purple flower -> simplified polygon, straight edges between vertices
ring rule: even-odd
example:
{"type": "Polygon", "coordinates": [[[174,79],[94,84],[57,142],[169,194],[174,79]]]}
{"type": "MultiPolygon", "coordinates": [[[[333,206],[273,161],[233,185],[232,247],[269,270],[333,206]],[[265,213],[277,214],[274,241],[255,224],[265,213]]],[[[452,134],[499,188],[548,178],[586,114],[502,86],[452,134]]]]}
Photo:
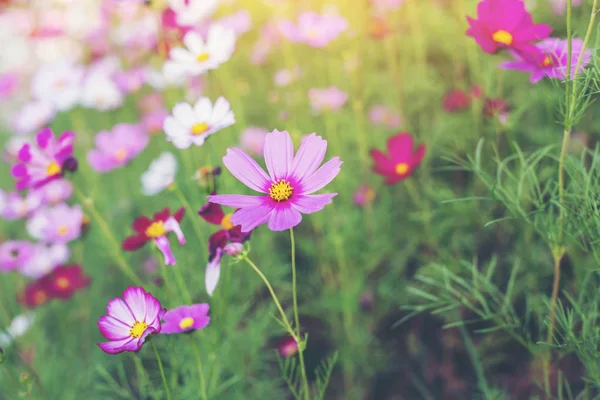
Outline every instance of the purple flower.
{"type": "Polygon", "coordinates": [[[341,108],[346,103],[348,96],[346,93],[334,86],[323,89],[313,88],[308,91],[308,96],[314,113],[320,113],[324,111],[337,110],[341,108]]]}
{"type": "Polygon", "coordinates": [[[210,321],[210,317],[208,316],[209,308],[208,304],[202,303],[204,304],[196,304],[189,306],[181,306],[166,312],[163,317],[162,328],[160,333],[165,334],[181,333],[193,330],[199,330],[205,328],[210,321]]]}
{"type": "Polygon", "coordinates": [[[30,134],[37,131],[45,126],[54,118],[56,111],[52,105],[48,103],[40,101],[31,101],[26,103],[15,116],[12,122],[12,125],[15,131],[20,134],[30,134]]]}
{"type": "Polygon", "coordinates": [[[323,15],[313,12],[305,12],[300,14],[296,23],[286,20],[279,22],[278,29],[282,36],[293,42],[305,43],[312,47],[324,47],[331,41],[335,39],[342,33],[348,29],[348,22],[344,17],[337,15],[323,15]]]}
{"type": "Polygon", "coordinates": [[[143,130],[140,125],[134,124],[119,124],[113,127],[112,131],[102,131],[95,136],[96,149],[90,150],[87,154],[87,158],[89,163],[96,172],[107,172],[124,166],[138,155],[147,145],[149,141],[149,137],[143,130]]]}
{"type": "MultiPolygon", "coordinates": [[[[511,52],[515,60],[500,64],[501,69],[517,70],[530,73],[530,82],[535,83],[546,77],[553,79],[559,79],[563,80],[567,77],[568,59],[568,40],[564,40],[553,38],[549,38],[543,40],[536,44],[537,51],[532,53],[519,52],[515,51],[511,52]]],[[[571,66],[571,80],[575,75],[575,71],[579,57],[583,49],[583,41],[580,39],[573,39],[572,43],[571,66]]],[[[592,51],[588,49],[583,55],[582,60],[577,73],[590,63],[592,51]]]]}
{"type": "Polygon", "coordinates": [[[64,203],[51,207],[45,207],[36,212],[27,222],[27,230],[32,237],[47,243],[66,243],[76,239],[80,236],[83,217],[83,212],[79,206],[70,207],[64,203]]]}
{"type": "Polygon", "coordinates": [[[21,147],[18,153],[18,161],[12,168],[11,174],[17,179],[16,186],[16,190],[24,190],[30,188],[38,188],[53,180],[61,177],[63,163],[72,156],[73,150],[73,143],[75,139],[75,133],[71,132],[64,132],[56,141],[50,128],[44,128],[36,136],[37,146],[25,144],[21,147]]]}
{"type": "Polygon", "coordinates": [[[98,346],[105,352],[109,354],[117,354],[126,351],[136,352],[141,349],[145,340],[148,335],[161,332],[161,326],[160,321],[166,311],[157,299],[140,287],[129,287],[123,294],[123,299],[116,298],[109,302],[106,310],[108,315],[100,317],[98,324],[100,332],[109,342],[98,343],[98,346]]]}
{"type": "Polygon", "coordinates": [[[70,257],[70,251],[67,245],[58,243],[49,245],[38,243],[33,246],[31,250],[31,254],[19,265],[18,270],[20,274],[33,279],[38,279],[48,274],[60,265],[66,264],[70,257]]]}
{"type": "Polygon", "coordinates": [[[136,68],[126,71],[119,71],[115,73],[112,77],[118,87],[122,92],[126,94],[136,92],[141,89],[144,84],[146,80],[146,75],[147,71],[143,68],[136,68]]]}
{"type": "Polygon", "coordinates": [[[268,222],[268,227],[275,232],[292,228],[301,222],[303,214],[309,214],[322,210],[337,193],[321,194],[312,194],[324,187],[336,177],[340,170],[342,162],[336,156],[319,168],[327,150],[327,141],[314,133],[304,138],[295,156],[293,143],[288,131],[274,131],[266,135],[264,153],[268,174],[249,156],[238,149],[228,149],[223,161],[228,170],[239,180],[253,190],[264,194],[264,196],[230,195],[208,195],[209,202],[240,209],[232,215],[230,220],[233,225],[241,225],[242,232],[248,232],[260,225],[268,222]]]}
{"type": "Polygon", "coordinates": [[[49,183],[34,193],[38,193],[42,198],[43,203],[47,205],[54,205],[65,201],[72,197],[73,189],[72,183],[68,181],[63,179],[59,179],[61,180],[56,180],[49,183]]]}
{"type": "Polygon", "coordinates": [[[34,213],[43,203],[43,197],[40,191],[29,191],[26,195],[22,196],[17,192],[7,193],[5,207],[0,212],[1,217],[7,220],[14,220],[26,217],[34,213]]]}
{"type": "Polygon", "coordinates": [[[13,270],[18,268],[26,262],[32,255],[34,251],[34,247],[32,243],[25,241],[6,241],[0,245],[0,271],[4,272],[13,270]]]}

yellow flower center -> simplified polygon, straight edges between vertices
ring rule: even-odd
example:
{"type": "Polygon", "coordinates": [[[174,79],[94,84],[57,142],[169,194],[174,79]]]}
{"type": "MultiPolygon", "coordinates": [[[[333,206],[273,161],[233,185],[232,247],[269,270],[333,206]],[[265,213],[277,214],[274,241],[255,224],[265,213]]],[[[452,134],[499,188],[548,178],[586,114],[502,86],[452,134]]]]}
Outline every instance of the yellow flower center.
{"type": "Polygon", "coordinates": [[[289,199],[292,196],[293,190],[289,182],[284,179],[281,179],[272,183],[269,189],[269,196],[274,200],[278,202],[285,201],[289,199]]]}
{"type": "Polygon", "coordinates": [[[47,300],[47,296],[45,292],[46,291],[40,290],[34,294],[33,299],[34,303],[37,305],[45,303],[47,300]]]}
{"type": "Polygon", "coordinates": [[[208,130],[208,124],[207,124],[204,122],[195,124],[191,127],[191,131],[193,135],[200,135],[204,133],[208,130]]]}
{"type": "Polygon", "coordinates": [[[61,168],[59,164],[53,161],[47,166],[46,171],[47,176],[53,176],[58,174],[61,173],[61,168]]]}
{"type": "Polygon", "coordinates": [[[221,225],[224,229],[229,230],[233,228],[234,226],[234,225],[230,220],[232,216],[232,214],[228,214],[224,216],[221,222],[221,225]]]}
{"type": "Polygon", "coordinates": [[[144,322],[140,322],[136,321],[130,331],[130,336],[134,338],[140,338],[148,327],[148,326],[149,325],[144,322]]]}
{"type": "Polygon", "coordinates": [[[56,286],[61,289],[63,290],[67,289],[70,285],[70,283],[68,279],[64,277],[61,277],[56,280],[56,286]]]}
{"type": "Polygon", "coordinates": [[[114,156],[117,161],[121,161],[125,160],[128,154],[127,150],[122,148],[115,152],[114,156]]]}
{"type": "Polygon", "coordinates": [[[205,52],[204,52],[200,54],[196,58],[198,62],[204,62],[208,60],[209,59],[209,55],[205,52]]]}
{"type": "Polygon", "coordinates": [[[499,30],[494,33],[492,37],[495,42],[507,45],[511,45],[513,41],[513,38],[512,34],[504,30],[499,30]]]}
{"type": "Polygon", "coordinates": [[[165,236],[166,232],[166,230],[162,221],[156,221],[158,222],[154,222],[146,229],[145,233],[148,237],[153,238],[157,238],[163,236],[165,236]]]}
{"type": "Polygon", "coordinates": [[[550,56],[546,56],[542,62],[542,66],[547,67],[553,65],[553,62],[551,57],[550,56]]]}
{"type": "Polygon", "coordinates": [[[407,163],[398,163],[395,168],[395,172],[399,175],[403,175],[407,173],[409,169],[409,167],[407,163]]]}
{"type": "Polygon", "coordinates": [[[57,231],[59,235],[64,236],[69,233],[69,227],[65,225],[62,225],[58,227],[57,231]]]}
{"type": "Polygon", "coordinates": [[[190,317],[185,317],[187,318],[182,319],[179,324],[180,329],[187,329],[191,327],[194,323],[194,319],[190,317]]]}

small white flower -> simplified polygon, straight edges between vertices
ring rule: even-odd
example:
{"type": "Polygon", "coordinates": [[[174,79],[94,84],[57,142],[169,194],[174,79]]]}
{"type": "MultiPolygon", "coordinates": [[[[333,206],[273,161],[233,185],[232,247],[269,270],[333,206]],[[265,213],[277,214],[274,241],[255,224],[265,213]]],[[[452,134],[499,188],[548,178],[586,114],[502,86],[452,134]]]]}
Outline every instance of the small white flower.
{"type": "Polygon", "coordinates": [[[55,244],[47,245],[40,243],[36,244],[32,255],[26,260],[24,264],[19,267],[19,272],[28,278],[37,279],[49,273],[58,266],[67,262],[70,257],[70,250],[66,244],[55,244]]]}
{"type": "Polygon", "coordinates": [[[61,62],[44,66],[39,69],[32,82],[32,94],[34,98],[52,104],[57,110],[66,111],[76,106],[79,101],[81,92],[81,83],[83,79],[84,71],[82,67],[66,62],[61,62]]]}
{"type": "Polygon", "coordinates": [[[184,42],[186,49],[178,47],[174,48],[170,51],[170,58],[175,62],[183,67],[188,74],[194,75],[199,75],[209,70],[215,69],[221,64],[229,60],[235,49],[236,36],[234,31],[223,27],[219,25],[214,25],[209,28],[206,43],[199,33],[191,31],[186,34],[184,38],[184,42]]]}
{"type": "Polygon", "coordinates": [[[177,24],[184,26],[191,26],[199,23],[213,15],[218,5],[219,0],[169,0],[169,7],[175,12],[177,24]]]}
{"type": "Polygon", "coordinates": [[[82,88],[82,105],[102,111],[106,111],[113,110],[121,106],[123,102],[123,95],[116,84],[109,75],[99,72],[94,72],[87,77],[82,88]]]}
{"type": "Polygon", "coordinates": [[[185,149],[189,147],[193,144],[199,146],[203,145],[207,137],[222,129],[235,123],[235,118],[233,113],[230,108],[230,103],[222,97],[219,97],[213,106],[210,100],[205,97],[201,97],[196,103],[193,108],[189,103],[177,103],[173,109],[172,116],[167,117],[164,122],[163,129],[168,137],[167,140],[172,142],[178,149],[185,149]]]}
{"type": "Polygon", "coordinates": [[[17,134],[30,134],[35,133],[50,122],[55,117],[55,108],[50,104],[44,101],[38,101],[34,100],[25,104],[15,116],[13,122],[13,127],[17,134]]]}
{"type": "Polygon", "coordinates": [[[3,332],[0,332],[0,345],[7,347],[11,344],[14,339],[24,335],[28,331],[30,327],[33,323],[35,319],[35,313],[29,312],[30,313],[20,315],[14,318],[7,330],[3,332]]]}
{"type": "Polygon", "coordinates": [[[179,87],[184,85],[187,79],[186,69],[182,65],[169,60],[167,60],[163,65],[162,70],[148,70],[146,76],[147,83],[155,89],[162,90],[169,86],[175,87],[179,87]]]}
{"type": "Polygon", "coordinates": [[[160,156],[151,163],[147,171],[144,172],[141,177],[142,189],[143,194],[147,196],[152,196],[157,194],[173,183],[178,166],[175,156],[169,152],[163,152],[160,156]]]}

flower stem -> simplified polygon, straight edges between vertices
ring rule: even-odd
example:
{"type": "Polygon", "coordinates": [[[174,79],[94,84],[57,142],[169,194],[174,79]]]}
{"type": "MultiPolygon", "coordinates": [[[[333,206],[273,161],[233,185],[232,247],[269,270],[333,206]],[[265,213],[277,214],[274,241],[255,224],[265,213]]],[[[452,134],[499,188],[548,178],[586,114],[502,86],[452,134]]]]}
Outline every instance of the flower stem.
{"type": "Polygon", "coordinates": [[[113,255],[118,265],[124,274],[133,281],[136,285],[143,286],[143,284],[139,277],[133,271],[120,253],[121,247],[111,232],[111,230],[106,222],[99,212],[96,209],[92,203],[74,183],[73,187],[76,194],[85,208],[89,211],[99,226],[106,237],[112,245],[113,249],[113,255]]]}
{"type": "Polygon", "coordinates": [[[295,321],[298,350],[299,359],[302,378],[302,383],[304,390],[304,397],[306,400],[310,400],[310,388],[308,382],[304,360],[303,351],[304,353],[304,343],[300,343],[301,337],[301,325],[300,327],[297,299],[297,285],[296,268],[295,245],[295,238],[293,228],[290,228],[291,251],[292,273],[292,285],[293,307],[294,317],[295,321]]]}
{"type": "Polygon", "coordinates": [[[203,400],[207,400],[208,399],[205,379],[204,372],[202,364],[201,357],[196,340],[192,338],[195,354],[198,371],[199,375],[200,383],[201,396],[203,400]]]}
{"type": "Polygon", "coordinates": [[[166,394],[166,396],[167,400],[171,400],[171,396],[169,388],[167,382],[166,377],[161,359],[157,349],[154,343],[152,342],[151,342],[158,364],[162,379],[166,394]]]}
{"type": "Polygon", "coordinates": [[[181,202],[185,208],[187,213],[189,214],[192,221],[193,228],[200,243],[205,243],[204,236],[201,228],[199,224],[198,225],[197,213],[195,213],[190,204],[180,189],[179,186],[175,185],[174,190],[178,198],[181,202]]]}

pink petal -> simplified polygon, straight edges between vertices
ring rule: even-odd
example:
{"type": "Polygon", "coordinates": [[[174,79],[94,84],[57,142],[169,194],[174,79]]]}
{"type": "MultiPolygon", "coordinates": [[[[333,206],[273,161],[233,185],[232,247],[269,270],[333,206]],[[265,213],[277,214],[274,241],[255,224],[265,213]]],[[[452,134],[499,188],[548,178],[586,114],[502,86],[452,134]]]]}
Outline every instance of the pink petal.
{"type": "Polygon", "coordinates": [[[327,148],[327,141],[318,136],[314,132],[312,134],[304,138],[293,160],[292,167],[290,173],[291,176],[295,177],[299,180],[314,173],[323,161],[327,148]]]}
{"type": "Polygon", "coordinates": [[[135,317],[128,306],[121,298],[116,298],[109,302],[107,308],[107,314],[112,317],[129,326],[133,325],[135,321],[135,317]]]}
{"type": "Polygon", "coordinates": [[[261,196],[235,195],[210,195],[206,197],[210,202],[234,208],[238,208],[255,207],[261,205],[264,201],[265,197],[261,196]]]}
{"type": "Polygon", "coordinates": [[[164,261],[165,265],[175,265],[176,261],[170,247],[170,243],[168,237],[162,236],[155,239],[155,243],[158,249],[160,250],[164,257],[164,261]]]}
{"type": "Polygon", "coordinates": [[[247,186],[254,190],[262,193],[266,193],[267,189],[270,185],[270,180],[268,176],[256,161],[239,149],[228,149],[226,156],[223,157],[223,161],[225,165],[231,173],[235,177],[247,186]]]}
{"type": "Polygon", "coordinates": [[[109,316],[102,316],[97,323],[101,334],[108,340],[119,340],[128,339],[131,337],[129,335],[131,327],[120,321],[119,320],[109,316]]]}
{"type": "Polygon", "coordinates": [[[260,206],[244,208],[235,212],[232,216],[230,220],[234,225],[241,225],[242,232],[248,232],[267,221],[275,206],[265,200],[260,206]]]}
{"type": "Polygon", "coordinates": [[[331,182],[336,177],[340,171],[342,163],[338,157],[335,157],[321,166],[316,172],[309,177],[304,179],[301,183],[302,185],[302,194],[310,194],[321,189],[331,182]]]}
{"type": "Polygon", "coordinates": [[[140,346],[138,345],[138,341],[134,338],[123,339],[125,340],[100,343],[98,345],[103,351],[109,354],[117,354],[126,351],[130,351],[135,352],[139,350],[140,346]]]}
{"type": "Polygon", "coordinates": [[[265,162],[269,173],[273,181],[274,180],[283,179],[288,177],[292,167],[294,148],[291,137],[287,131],[281,131],[275,130],[272,132],[267,134],[265,138],[264,153],[265,162]]]}
{"type": "Polygon", "coordinates": [[[276,207],[271,214],[269,219],[268,226],[272,231],[281,231],[289,229],[299,224],[302,220],[302,216],[300,212],[294,208],[288,203],[288,204],[281,206],[276,207]]]}
{"type": "Polygon", "coordinates": [[[331,199],[337,195],[337,193],[329,193],[327,194],[308,195],[295,197],[292,202],[292,207],[298,211],[304,214],[310,214],[322,210],[326,205],[331,203],[333,201],[331,199]]]}
{"type": "Polygon", "coordinates": [[[171,217],[165,221],[164,226],[167,232],[174,232],[176,235],[180,244],[184,245],[186,242],[185,237],[183,233],[179,224],[175,218],[171,217]]]}
{"type": "Polygon", "coordinates": [[[387,144],[387,148],[391,159],[395,164],[399,162],[407,162],[411,157],[413,150],[413,139],[411,133],[402,133],[392,137],[388,139],[387,144]]]}
{"type": "Polygon", "coordinates": [[[146,322],[147,309],[146,298],[146,293],[143,288],[139,287],[129,287],[123,294],[124,300],[131,311],[136,322],[146,322]]]}

